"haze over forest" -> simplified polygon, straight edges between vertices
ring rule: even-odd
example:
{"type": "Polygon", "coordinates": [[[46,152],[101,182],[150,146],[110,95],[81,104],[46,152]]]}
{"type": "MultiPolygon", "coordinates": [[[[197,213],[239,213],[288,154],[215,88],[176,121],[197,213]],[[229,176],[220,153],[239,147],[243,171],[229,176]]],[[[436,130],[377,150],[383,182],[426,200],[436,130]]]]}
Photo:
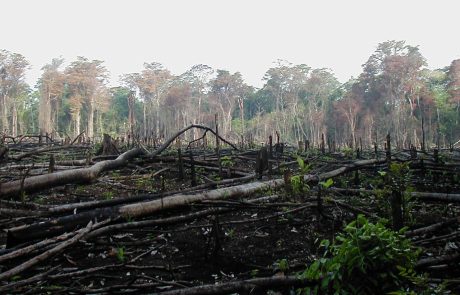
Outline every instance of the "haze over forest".
{"type": "Polygon", "coordinates": [[[214,126],[214,115],[218,114],[223,134],[232,139],[253,138],[261,142],[278,130],[283,140],[294,142],[307,139],[316,144],[323,135],[339,144],[353,145],[359,140],[365,144],[381,143],[386,133],[392,133],[398,146],[421,145],[423,134],[427,144],[449,145],[459,141],[460,97],[460,46],[447,35],[455,27],[453,14],[455,3],[448,0],[442,8],[443,18],[438,19],[441,7],[410,1],[401,4],[391,1],[379,9],[380,15],[392,14],[394,21],[388,22],[375,18],[376,8],[360,1],[350,4],[330,1],[335,10],[324,4],[301,4],[294,0],[282,5],[272,2],[234,3],[223,6],[207,1],[176,1],[172,4],[149,4],[145,1],[137,1],[133,4],[101,1],[95,4],[83,1],[80,5],[70,5],[71,15],[55,1],[31,2],[25,1],[5,3],[12,13],[6,16],[7,20],[17,19],[20,5],[26,3],[34,8],[25,12],[27,19],[5,33],[0,55],[1,80],[0,85],[1,131],[9,135],[43,132],[59,137],[74,137],[84,131],[88,138],[99,137],[104,133],[122,137],[132,132],[133,136],[162,138],[191,123],[214,126]],[[73,15],[84,15],[88,21],[76,23],[73,15]]]}

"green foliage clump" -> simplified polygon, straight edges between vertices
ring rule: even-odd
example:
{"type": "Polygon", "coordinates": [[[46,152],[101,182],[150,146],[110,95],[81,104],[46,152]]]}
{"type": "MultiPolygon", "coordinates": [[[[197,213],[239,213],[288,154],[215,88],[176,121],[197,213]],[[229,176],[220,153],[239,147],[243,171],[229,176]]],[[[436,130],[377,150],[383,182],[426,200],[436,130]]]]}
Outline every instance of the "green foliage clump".
{"type": "Polygon", "coordinates": [[[412,214],[413,202],[413,198],[411,193],[415,190],[410,185],[412,174],[410,170],[409,163],[400,163],[392,162],[389,167],[388,172],[384,171],[379,171],[379,178],[377,186],[381,186],[383,188],[377,191],[377,197],[378,207],[387,217],[391,216],[391,195],[395,192],[401,192],[402,196],[402,202],[403,216],[405,221],[412,222],[413,218],[412,214]]]}
{"type": "Polygon", "coordinates": [[[304,289],[305,294],[384,294],[400,290],[406,290],[414,285],[411,277],[415,276],[414,268],[419,252],[412,247],[410,241],[404,237],[403,230],[396,232],[386,228],[384,221],[373,223],[369,222],[363,215],[359,215],[357,219],[346,226],[343,233],[339,234],[332,245],[328,240],[324,240],[320,243],[326,250],[323,258],[316,261],[305,270],[302,276],[308,279],[321,281],[318,286],[304,289]]]}
{"type": "Polygon", "coordinates": [[[224,156],[220,158],[222,167],[230,167],[234,166],[234,162],[230,156],[224,156]]]}
{"type": "Polygon", "coordinates": [[[116,255],[117,259],[121,262],[124,262],[125,258],[125,251],[124,247],[120,247],[116,249],[116,255]]]}
{"type": "Polygon", "coordinates": [[[297,157],[297,161],[301,174],[307,174],[311,169],[311,164],[306,164],[304,160],[301,157],[297,157]]]}
{"type": "Polygon", "coordinates": [[[353,157],[353,149],[349,147],[344,147],[342,150],[342,151],[344,154],[345,158],[350,159],[354,158],[353,157]]]}
{"type": "Polygon", "coordinates": [[[309,190],[311,188],[305,183],[304,182],[303,175],[308,173],[311,169],[311,164],[306,164],[304,160],[300,157],[298,155],[297,160],[297,162],[300,170],[300,174],[299,175],[295,175],[291,177],[291,185],[293,193],[298,195],[303,193],[309,190]]]}

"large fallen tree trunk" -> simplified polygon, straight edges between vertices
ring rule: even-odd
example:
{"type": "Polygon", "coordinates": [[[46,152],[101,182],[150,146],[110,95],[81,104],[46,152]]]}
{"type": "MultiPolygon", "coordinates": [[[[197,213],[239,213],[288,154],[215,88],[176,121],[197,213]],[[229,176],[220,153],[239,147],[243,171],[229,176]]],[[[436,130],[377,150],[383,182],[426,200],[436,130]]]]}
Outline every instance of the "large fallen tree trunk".
{"type": "MultiPolygon", "coordinates": [[[[114,160],[107,160],[99,162],[90,167],[57,172],[44,175],[40,175],[26,178],[24,180],[20,180],[4,183],[0,183],[0,196],[3,197],[18,195],[22,192],[34,192],[43,189],[50,188],[61,185],[72,183],[88,183],[95,180],[105,171],[117,169],[126,165],[131,159],[147,153],[149,157],[155,157],[165,150],[178,136],[190,129],[195,128],[213,131],[209,128],[205,126],[192,124],[177,132],[155,151],[151,153],[146,152],[144,149],[136,148],[130,150],[120,155],[114,160]]],[[[235,149],[238,149],[226,140],[222,138],[220,139],[230,145],[235,149]]]]}
{"type": "Polygon", "coordinates": [[[127,164],[129,160],[142,154],[145,152],[137,147],[124,153],[114,160],[101,161],[88,168],[82,168],[35,176],[15,181],[0,184],[0,196],[4,197],[17,195],[22,191],[27,192],[36,191],[61,185],[72,183],[86,183],[94,181],[102,172],[119,168],[127,164]]]}
{"type": "MultiPolygon", "coordinates": [[[[103,208],[77,214],[70,215],[44,222],[9,229],[7,237],[7,248],[31,239],[43,237],[47,237],[59,234],[77,225],[81,225],[86,223],[93,218],[115,218],[122,217],[129,219],[146,216],[164,210],[171,209],[190,204],[199,201],[244,197],[266,189],[273,189],[284,185],[284,179],[275,179],[277,180],[261,181],[229,187],[212,190],[205,192],[193,194],[177,194],[172,196],[150,201],[109,208],[103,208]]],[[[381,163],[386,160],[361,160],[343,167],[318,175],[304,175],[304,182],[312,184],[366,166],[373,165],[381,163]]]]}

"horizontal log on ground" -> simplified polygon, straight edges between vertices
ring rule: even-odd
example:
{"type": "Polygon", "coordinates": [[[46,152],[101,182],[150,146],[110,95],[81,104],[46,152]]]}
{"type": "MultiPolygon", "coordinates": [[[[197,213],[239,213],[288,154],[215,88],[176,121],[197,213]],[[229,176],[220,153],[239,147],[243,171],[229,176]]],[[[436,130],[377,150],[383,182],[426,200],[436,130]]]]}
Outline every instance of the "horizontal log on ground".
{"type": "MultiPolygon", "coordinates": [[[[86,183],[94,181],[103,172],[119,168],[125,166],[128,162],[130,160],[141,155],[146,154],[145,150],[140,148],[134,148],[120,155],[114,160],[107,160],[99,162],[88,168],[81,168],[68,171],[64,171],[31,177],[25,178],[24,181],[20,180],[2,183],[0,187],[0,196],[3,197],[17,195],[23,191],[26,192],[36,191],[61,185],[72,183],[86,183]]],[[[208,127],[200,125],[190,125],[177,132],[156,150],[148,155],[150,158],[155,157],[165,150],[176,138],[186,131],[193,128],[203,129],[208,130],[208,127]]],[[[224,141],[236,149],[233,145],[222,138],[223,142],[224,141]]]]}
{"type": "Polygon", "coordinates": [[[68,145],[65,145],[61,146],[56,146],[35,150],[17,155],[12,155],[8,158],[13,160],[18,161],[22,160],[24,158],[39,154],[48,152],[57,151],[65,149],[90,149],[90,146],[78,146],[68,145]]]}
{"type": "Polygon", "coordinates": [[[448,263],[453,263],[459,260],[460,258],[460,253],[454,253],[452,254],[444,255],[440,256],[424,258],[419,260],[416,264],[417,269],[418,268],[423,268],[429,266],[438,265],[448,263]]]}
{"type": "Polygon", "coordinates": [[[63,242],[59,244],[55,247],[27,261],[22,264],[0,274],[0,280],[4,280],[16,275],[38,263],[43,261],[52,256],[61,252],[66,248],[76,243],[86,234],[91,230],[93,223],[89,222],[87,226],[83,229],[76,235],[70,239],[63,242]]]}
{"type": "Polygon", "coordinates": [[[404,234],[408,237],[416,236],[428,233],[452,225],[459,223],[459,218],[453,218],[448,220],[433,224],[420,228],[408,231],[404,234]]]}
{"type": "Polygon", "coordinates": [[[226,179],[210,183],[202,184],[191,188],[178,191],[173,191],[151,194],[143,194],[134,196],[126,197],[121,197],[108,200],[99,200],[59,205],[47,208],[46,212],[50,214],[60,214],[68,212],[72,212],[75,210],[84,210],[107,207],[137,202],[150,200],[162,197],[167,197],[179,193],[191,192],[200,190],[208,188],[214,186],[223,186],[236,183],[240,183],[249,181],[255,178],[255,175],[250,175],[245,177],[226,179]]]}
{"type": "MultiPolygon", "coordinates": [[[[88,234],[87,238],[90,239],[94,238],[98,236],[116,231],[151,226],[165,225],[188,221],[207,216],[215,214],[219,214],[227,212],[234,210],[234,208],[212,208],[181,215],[158,219],[137,221],[132,221],[123,223],[119,223],[105,226],[95,230],[88,234]]],[[[263,197],[246,201],[249,203],[254,203],[264,201],[273,200],[279,198],[279,196],[275,195],[273,196],[263,197]]]]}
{"type": "Polygon", "coordinates": [[[460,202],[460,194],[437,193],[425,192],[412,192],[411,195],[416,198],[422,200],[444,201],[449,202],[456,202],[456,203],[460,202]]]}
{"type": "Polygon", "coordinates": [[[34,223],[30,225],[24,225],[7,229],[7,239],[6,248],[14,247],[19,244],[41,238],[49,238],[66,232],[73,231],[77,227],[87,223],[92,220],[101,220],[110,218],[118,215],[117,207],[110,207],[108,208],[103,208],[77,214],[74,214],[52,219],[48,221],[34,223]]]}
{"type": "Polygon", "coordinates": [[[92,166],[87,168],[82,168],[64,171],[31,177],[25,178],[22,186],[21,184],[22,180],[13,181],[1,184],[0,189],[0,196],[5,197],[19,194],[22,190],[26,192],[36,191],[61,185],[72,183],[88,183],[93,181],[103,172],[121,167],[127,164],[127,161],[144,153],[141,149],[135,148],[124,153],[114,160],[110,160],[99,162],[92,166]]]}
{"type": "MultiPolygon", "coordinates": [[[[42,232],[46,233],[48,237],[54,234],[61,234],[62,230],[73,226],[80,225],[94,218],[94,214],[97,214],[98,218],[117,217],[123,217],[127,219],[136,218],[150,215],[154,213],[190,204],[199,201],[245,197],[265,189],[273,189],[284,185],[284,179],[276,179],[274,180],[253,182],[229,187],[221,188],[200,193],[190,194],[184,194],[180,193],[172,196],[145,202],[126,205],[118,207],[97,209],[94,213],[91,211],[64,217],[52,220],[45,223],[35,224],[7,230],[7,246],[12,246],[26,239],[33,239],[28,235],[33,235],[33,238],[38,238],[42,232]]],[[[361,160],[335,170],[318,175],[305,175],[304,180],[306,183],[315,184],[319,182],[365,166],[377,164],[385,160],[361,160]]]]}
{"type": "MultiPolygon", "coordinates": [[[[460,202],[460,194],[439,193],[427,192],[410,192],[411,196],[418,199],[423,200],[443,201],[450,202],[460,202]]],[[[333,188],[329,188],[329,190],[335,192],[345,194],[350,194],[357,195],[362,193],[365,194],[375,194],[379,191],[375,190],[355,189],[333,188]]]]}
{"type": "Polygon", "coordinates": [[[238,292],[242,292],[245,294],[257,293],[269,289],[290,287],[297,288],[310,286],[314,286],[320,283],[319,281],[314,281],[300,278],[297,276],[274,276],[272,277],[268,277],[251,279],[215,284],[205,285],[183,289],[168,291],[157,293],[163,295],[175,295],[220,294],[226,294],[238,292]]]}

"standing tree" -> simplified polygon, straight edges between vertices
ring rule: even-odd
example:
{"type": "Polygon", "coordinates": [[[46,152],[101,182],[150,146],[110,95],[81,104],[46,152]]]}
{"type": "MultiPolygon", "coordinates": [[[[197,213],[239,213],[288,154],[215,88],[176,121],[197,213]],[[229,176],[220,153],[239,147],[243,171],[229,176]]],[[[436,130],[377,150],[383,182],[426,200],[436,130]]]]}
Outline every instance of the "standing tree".
{"type": "Polygon", "coordinates": [[[39,116],[39,123],[40,133],[51,133],[57,129],[58,123],[58,117],[62,96],[64,94],[65,76],[59,69],[64,61],[62,58],[54,58],[51,63],[46,65],[42,68],[43,72],[39,82],[40,95],[39,116]]]}
{"type": "Polygon", "coordinates": [[[11,132],[13,136],[17,136],[18,122],[18,103],[17,99],[28,89],[28,87],[24,80],[25,72],[29,65],[28,61],[20,54],[14,53],[4,50],[0,50],[0,94],[1,126],[1,131],[11,132]]]}
{"type": "Polygon", "coordinates": [[[414,112],[418,103],[421,87],[421,69],[425,64],[425,60],[419,51],[417,47],[406,45],[404,41],[388,41],[378,45],[377,49],[363,66],[363,73],[360,75],[358,83],[361,83],[365,102],[369,108],[380,112],[380,116],[377,116],[377,125],[382,126],[382,134],[393,133],[398,147],[402,147],[406,144],[411,131],[417,126],[414,112]]]}
{"type": "Polygon", "coordinates": [[[213,96],[215,104],[221,113],[223,121],[223,133],[228,136],[232,131],[232,122],[233,114],[240,100],[244,100],[249,88],[243,81],[241,74],[237,72],[233,74],[225,70],[217,70],[217,75],[214,79],[210,81],[211,89],[211,95],[213,96]]]}
{"type": "Polygon", "coordinates": [[[139,93],[143,103],[143,107],[144,137],[147,137],[152,134],[156,137],[160,136],[161,115],[160,106],[167,93],[169,85],[173,77],[169,71],[163,67],[160,63],[153,62],[151,63],[144,63],[144,68],[142,72],[123,75],[122,78],[123,83],[130,89],[139,93]]]}
{"type": "Polygon", "coordinates": [[[94,134],[94,116],[96,109],[96,101],[101,93],[107,93],[105,89],[106,87],[107,72],[106,68],[102,65],[102,61],[95,60],[91,61],[84,57],[78,57],[76,61],[72,62],[66,70],[66,78],[71,94],[70,103],[75,126],[75,135],[79,135],[80,131],[81,109],[83,105],[86,107],[86,114],[87,126],[86,130],[88,138],[93,138],[94,134]]]}

